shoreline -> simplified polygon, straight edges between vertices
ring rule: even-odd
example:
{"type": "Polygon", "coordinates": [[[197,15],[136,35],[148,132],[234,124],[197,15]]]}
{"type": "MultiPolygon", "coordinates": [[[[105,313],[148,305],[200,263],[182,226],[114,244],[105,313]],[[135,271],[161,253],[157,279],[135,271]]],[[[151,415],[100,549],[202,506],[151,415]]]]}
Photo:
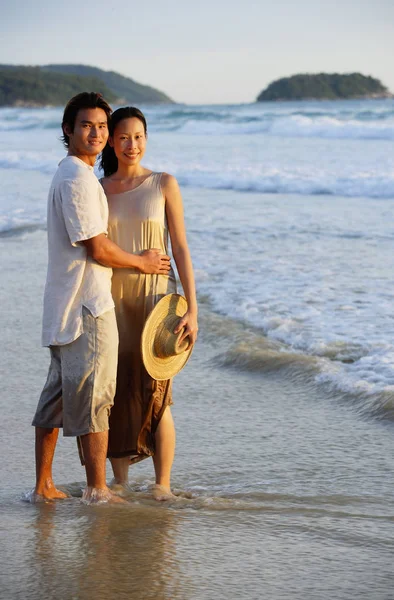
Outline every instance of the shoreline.
{"type": "MultiPolygon", "coordinates": [[[[269,394],[271,386],[282,396],[281,388],[285,395],[293,390],[296,395],[315,397],[317,402],[325,402],[327,407],[340,406],[350,412],[354,419],[367,419],[378,426],[391,425],[390,394],[383,394],[380,401],[376,394],[368,401],[370,394],[351,394],[318,382],[320,357],[285,348],[285,344],[264,336],[259,328],[213,311],[209,302],[200,295],[200,332],[198,344],[186,368],[175,378],[175,411],[179,402],[183,403],[182,397],[189,395],[189,378],[196,382],[211,381],[212,388],[207,388],[208,395],[215,388],[215,379],[220,383],[226,396],[229,392],[228,385],[238,387],[238,381],[247,381],[257,395],[259,386],[269,394]]],[[[46,273],[46,233],[42,228],[10,236],[0,236],[0,243],[3,247],[3,255],[9,256],[3,287],[0,293],[3,311],[0,317],[4,340],[0,373],[3,383],[0,400],[4,404],[9,397],[21,399],[19,418],[23,428],[23,437],[30,439],[31,474],[33,466],[33,432],[30,423],[40,393],[46,377],[48,366],[48,350],[41,347],[41,326],[42,298],[46,273]],[[23,378],[17,380],[9,379],[6,373],[23,372],[23,378]],[[22,357],[15,351],[19,345],[24,348],[22,357]],[[34,255],[34,267],[29,263],[34,255]],[[23,356],[30,356],[28,363],[23,356]]],[[[79,480],[84,477],[84,472],[77,460],[76,447],[72,440],[60,438],[59,447],[66,448],[67,460],[62,466],[61,473],[72,457],[74,475],[71,480],[79,480]]],[[[9,427],[13,426],[11,409],[9,427]]],[[[16,446],[13,450],[18,454],[21,450],[16,446]]],[[[70,481],[69,477],[62,477],[63,481],[70,481]]],[[[143,461],[145,470],[149,461],[143,461]]],[[[193,382],[192,388],[200,391],[193,382]]]]}
{"type": "MultiPolygon", "coordinates": [[[[45,232],[38,231],[0,240],[3,252],[3,285],[0,291],[3,343],[0,349],[0,400],[3,428],[0,450],[4,458],[0,464],[0,505],[3,518],[2,591],[7,599],[53,597],[87,599],[110,594],[130,598],[189,600],[268,597],[274,600],[304,600],[311,595],[320,599],[387,598],[391,591],[393,542],[390,529],[394,517],[392,501],[392,428],[358,416],[351,405],[285,371],[255,372],[223,366],[221,357],[238,338],[246,340],[242,323],[227,322],[201,302],[201,327],[198,343],[185,369],[175,378],[173,414],[178,438],[172,481],[175,489],[188,494],[171,503],[156,503],[147,491],[154,478],[150,458],[134,466],[131,478],[133,486],[129,505],[86,507],[78,498],[85,479],[74,439],[60,436],[54,464],[54,481],[74,494],[67,500],[34,506],[20,501],[21,494],[32,488],[34,477],[34,431],[30,424],[48,370],[48,350],[40,347],[41,311],[46,262],[45,232]]],[[[112,477],[107,463],[107,481],[112,477]]]]}

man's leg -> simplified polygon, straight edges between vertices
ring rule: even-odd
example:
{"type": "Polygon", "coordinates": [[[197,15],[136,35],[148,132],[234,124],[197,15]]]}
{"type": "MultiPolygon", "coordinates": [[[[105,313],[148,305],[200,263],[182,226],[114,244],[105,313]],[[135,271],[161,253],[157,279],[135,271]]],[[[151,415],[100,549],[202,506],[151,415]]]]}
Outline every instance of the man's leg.
{"type": "Polygon", "coordinates": [[[80,436],[84,456],[87,481],[87,486],[99,489],[107,489],[106,478],[106,459],[108,443],[108,431],[103,432],[93,433],[80,436]]]}
{"type": "Polygon", "coordinates": [[[50,352],[51,360],[46,383],[40,397],[35,415],[32,423],[35,428],[36,485],[31,497],[31,501],[36,501],[38,496],[48,500],[67,497],[67,494],[58,490],[54,484],[52,476],[52,464],[59,432],[59,429],[62,425],[62,389],[60,355],[58,347],[51,347],[50,352]]]}
{"type": "Polygon", "coordinates": [[[55,452],[56,444],[59,433],[59,429],[47,429],[43,427],[36,427],[36,486],[34,492],[36,496],[42,496],[48,500],[52,500],[56,498],[67,498],[67,495],[56,488],[52,478],[52,465],[55,452]]]}
{"type": "Polygon", "coordinates": [[[99,502],[124,502],[109,490],[106,483],[106,461],[108,445],[108,423],[110,408],[112,407],[116,384],[118,337],[114,309],[96,318],[84,306],[83,311],[83,334],[67,347],[61,349],[63,376],[64,432],[66,436],[79,436],[87,479],[87,486],[83,493],[82,500],[87,504],[99,502]]]}
{"type": "Polygon", "coordinates": [[[126,501],[111,492],[106,483],[106,461],[108,442],[108,431],[93,433],[84,435],[80,437],[84,455],[87,480],[87,486],[83,493],[82,500],[87,504],[100,502],[123,503],[126,501]]]}
{"type": "Polygon", "coordinates": [[[59,430],[58,428],[48,428],[36,427],[35,455],[36,459],[36,486],[34,492],[35,496],[41,496],[47,499],[66,498],[67,494],[57,489],[54,484],[52,476],[52,466],[59,430]]]}

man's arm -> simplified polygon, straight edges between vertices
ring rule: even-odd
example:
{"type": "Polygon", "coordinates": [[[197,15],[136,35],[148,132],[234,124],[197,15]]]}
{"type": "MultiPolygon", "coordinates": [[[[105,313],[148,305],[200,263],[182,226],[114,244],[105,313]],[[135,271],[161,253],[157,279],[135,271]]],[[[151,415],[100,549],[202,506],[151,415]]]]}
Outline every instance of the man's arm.
{"type": "Polygon", "coordinates": [[[97,207],[97,182],[78,178],[76,179],[66,179],[61,182],[60,189],[61,205],[66,228],[72,244],[83,243],[87,250],[89,256],[104,266],[118,268],[135,268],[144,273],[157,274],[167,274],[170,269],[170,257],[163,254],[157,249],[146,250],[139,255],[135,255],[124,251],[107,237],[105,233],[107,225],[97,207]]]}
{"type": "Polygon", "coordinates": [[[160,249],[152,249],[146,250],[139,255],[132,254],[124,251],[107,237],[104,233],[98,235],[82,242],[86,247],[88,255],[101,264],[108,267],[117,268],[135,268],[139,270],[143,273],[156,274],[167,274],[170,270],[170,257],[161,253],[160,249]]]}

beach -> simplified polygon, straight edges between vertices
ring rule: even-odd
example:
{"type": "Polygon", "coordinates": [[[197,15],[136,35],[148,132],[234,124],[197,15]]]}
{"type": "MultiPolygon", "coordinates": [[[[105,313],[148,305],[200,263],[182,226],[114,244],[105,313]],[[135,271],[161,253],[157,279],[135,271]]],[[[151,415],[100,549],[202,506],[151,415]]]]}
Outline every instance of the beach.
{"type": "Polygon", "coordinates": [[[1,400],[3,419],[1,477],[3,484],[0,496],[2,519],[1,598],[43,597],[78,598],[105,597],[193,599],[220,598],[367,598],[386,599],[391,597],[394,511],[392,505],[392,429],[387,423],[364,418],[342,397],[323,392],[297,368],[267,363],[264,371],[224,366],[230,350],[247,338],[248,330],[230,319],[220,317],[201,302],[200,338],[190,363],[175,381],[173,412],[177,428],[177,450],[173,481],[174,488],[191,496],[158,505],[150,496],[148,486],[153,483],[153,468],[148,459],[135,467],[129,506],[83,507],[78,497],[85,482],[74,439],[60,438],[54,465],[56,481],[75,496],[62,502],[32,506],[19,499],[33,484],[34,462],[33,428],[29,426],[48,366],[48,351],[39,348],[41,306],[39,300],[44,279],[46,257],[45,232],[40,231],[0,239],[2,256],[6,258],[0,329],[5,333],[1,359],[1,400]]]}
{"type": "MultiPolygon", "coordinates": [[[[282,113],[290,108],[228,108],[227,133],[218,132],[206,150],[204,137],[194,133],[190,108],[179,109],[185,133],[158,130],[179,117],[161,116],[152,134],[151,164],[176,174],[182,185],[188,235],[196,272],[200,313],[198,342],[185,369],[175,378],[173,413],[177,431],[177,449],[173,472],[174,501],[159,503],[153,500],[148,487],[154,482],[150,459],[133,466],[128,504],[123,506],[84,506],[79,499],[85,482],[74,439],[60,437],[54,464],[55,482],[72,496],[61,502],[32,505],[21,499],[34,485],[34,431],[30,424],[49,367],[48,350],[40,347],[42,299],[46,270],[45,200],[50,179],[62,150],[49,111],[0,113],[5,140],[0,147],[0,171],[3,183],[0,204],[1,307],[0,400],[2,419],[0,478],[0,499],[2,544],[0,598],[156,598],[172,600],[248,599],[299,600],[389,600],[393,595],[392,557],[394,548],[393,465],[394,372],[392,266],[394,189],[390,168],[378,159],[392,150],[390,103],[376,105],[374,121],[366,121],[366,104],[352,105],[353,117],[339,117],[338,108],[328,104],[325,116],[314,115],[315,106],[307,106],[302,117],[282,113]],[[234,173],[233,127],[243,124],[248,113],[247,129],[264,125],[264,131],[249,131],[236,141],[243,152],[243,187],[234,173]],[[254,151],[270,155],[277,190],[262,189],[267,182],[256,163],[248,170],[254,151]],[[293,130],[307,119],[316,136],[297,136],[293,130]],[[166,165],[157,164],[164,139],[171,142],[166,165]],[[280,114],[271,126],[282,134],[267,132],[267,112],[280,114]],[[349,135],[341,140],[325,135],[335,129],[349,135]],[[380,164],[382,179],[373,179],[374,165],[380,164]],[[299,163],[289,178],[291,160],[298,155],[299,163]],[[204,147],[209,157],[204,180],[204,147]],[[388,113],[385,127],[380,112],[388,113]],[[371,178],[363,167],[369,164],[371,178]]],[[[205,110],[201,127],[214,127],[205,110]]],[[[226,109],[215,109],[218,122],[226,109]]]]}

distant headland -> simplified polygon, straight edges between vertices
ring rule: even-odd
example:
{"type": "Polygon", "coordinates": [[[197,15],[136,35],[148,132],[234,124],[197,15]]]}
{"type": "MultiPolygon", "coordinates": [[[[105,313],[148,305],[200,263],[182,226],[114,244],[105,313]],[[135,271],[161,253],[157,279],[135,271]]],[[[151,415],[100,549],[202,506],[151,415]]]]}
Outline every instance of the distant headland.
{"type": "Polygon", "coordinates": [[[318,74],[299,74],[289,77],[279,79],[269,84],[267,88],[262,91],[257,98],[258,102],[268,101],[311,100],[363,99],[378,98],[393,98],[394,96],[378,79],[358,73],[344,74],[335,74],[320,73],[318,74]]]}
{"type": "Polygon", "coordinates": [[[134,105],[143,104],[173,103],[172,99],[162,92],[152,87],[140,84],[113,71],[107,71],[87,65],[59,64],[32,67],[28,66],[0,65],[0,106],[18,106],[35,107],[64,105],[73,95],[83,91],[96,91],[102,93],[109,102],[116,104],[130,104],[134,105]]]}

